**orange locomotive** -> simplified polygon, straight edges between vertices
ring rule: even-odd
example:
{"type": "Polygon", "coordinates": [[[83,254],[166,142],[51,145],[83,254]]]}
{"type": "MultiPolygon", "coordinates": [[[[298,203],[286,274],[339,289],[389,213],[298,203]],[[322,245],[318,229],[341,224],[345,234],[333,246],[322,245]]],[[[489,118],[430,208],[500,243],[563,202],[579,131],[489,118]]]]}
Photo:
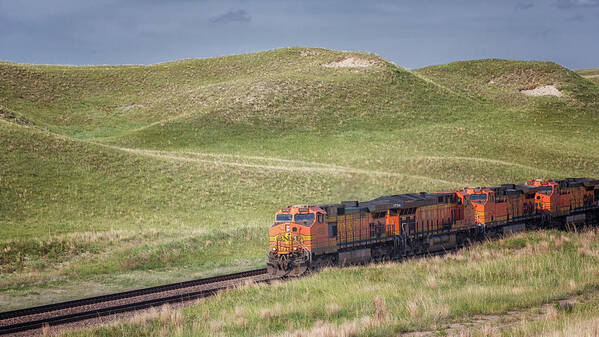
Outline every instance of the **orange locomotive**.
{"type": "Polygon", "coordinates": [[[587,224],[596,224],[599,219],[599,180],[587,178],[568,178],[563,180],[529,180],[526,185],[507,184],[497,187],[464,188],[460,190],[429,193],[416,193],[385,196],[366,202],[349,201],[335,204],[287,206],[275,214],[275,222],[269,230],[269,272],[281,276],[298,276],[310,270],[318,269],[326,265],[363,263],[374,260],[395,259],[449,249],[465,245],[469,241],[532,229],[587,224]]]}
{"type": "MultiPolygon", "coordinates": [[[[536,208],[544,214],[555,216],[562,216],[564,215],[575,216],[570,214],[573,210],[586,207],[591,206],[596,199],[596,188],[595,181],[590,179],[572,178],[557,181],[536,179],[538,180],[528,180],[527,185],[536,186],[540,189],[536,197],[536,208]]],[[[566,221],[574,222],[574,218],[566,218],[566,221]]],[[[582,219],[579,215],[578,219],[582,219]]]]}

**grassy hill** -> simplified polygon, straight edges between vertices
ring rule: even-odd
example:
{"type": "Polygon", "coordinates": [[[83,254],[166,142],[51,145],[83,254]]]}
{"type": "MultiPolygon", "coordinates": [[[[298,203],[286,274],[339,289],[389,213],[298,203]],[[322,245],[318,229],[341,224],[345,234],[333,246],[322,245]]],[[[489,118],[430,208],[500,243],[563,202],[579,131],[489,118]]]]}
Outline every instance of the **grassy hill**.
{"type": "Polygon", "coordinates": [[[0,135],[0,197],[0,308],[8,309],[62,299],[234,271],[264,265],[267,241],[266,232],[275,211],[283,205],[374,198],[384,194],[516,182],[536,177],[599,176],[598,102],[599,86],[576,73],[552,63],[487,60],[460,62],[410,71],[394,65],[376,55],[306,48],[288,48],[253,54],[167,63],[152,66],[68,67],[0,63],[0,135]],[[552,83],[563,93],[563,97],[528,97],[518,91],[552,83]],[[341,67],[347,59],[360,61],[365,67],[341,67]]]}
{"type": "Polygon", "coordinates": [[[496,103],[504,107],[519,107],[531,105],[535,108],[549,108],[554,109],[558,107],[566,111],[576,111],[581,104],[588,108],[597,107],[599,94],[594,86],[578,74],[552,62],[516,61],[509,61],[498,59],[481,60],[456,62],[445,65],[431,66],[416,70],[417,73],[432,79],[437,83],[466,96],[496,103]],[[528,89],[551,84],[557,85],[572,100],[554,101],[531,98],[521,94],[520,90],[528,89]]]}
{"type": "Polygon", "coordinates": [[[588,69],[584,69],[576,70],[576,73],[598,84],[599,84],[599,68],[590,68],[588,69]]]}

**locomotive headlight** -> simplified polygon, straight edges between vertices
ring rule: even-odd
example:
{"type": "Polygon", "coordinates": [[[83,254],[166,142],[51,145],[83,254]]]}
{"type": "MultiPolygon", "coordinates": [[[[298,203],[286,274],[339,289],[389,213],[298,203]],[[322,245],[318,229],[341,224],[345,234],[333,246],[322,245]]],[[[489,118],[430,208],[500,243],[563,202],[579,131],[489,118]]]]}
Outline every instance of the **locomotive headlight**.
{"type": "Polygon", "coordinates": [[[286,225],[286,232],[289,232],[290,230],[290,225],[286,225]]]}

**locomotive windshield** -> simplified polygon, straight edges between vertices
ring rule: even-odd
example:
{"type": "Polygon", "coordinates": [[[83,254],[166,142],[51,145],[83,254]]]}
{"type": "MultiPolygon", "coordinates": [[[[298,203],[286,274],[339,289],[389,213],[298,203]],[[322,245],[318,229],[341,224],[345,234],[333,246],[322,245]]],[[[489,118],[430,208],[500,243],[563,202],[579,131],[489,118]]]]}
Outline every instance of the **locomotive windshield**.
{"type": "Polygon", "coordinates": [[[292,220],[292,214],[277,214],[276,217],[276,221],[279,222],[288,222],[292,220]]]}
{"type": "Polygon", "coordinates": [[[309,213],[305,214],[295,214],[295,217],[294,222],[300,224],[304,224],[304,222],[308,222],[310,225],[315,219],[315,215],[312,213],[309,213]]]}
{"type": "Polygon", "coordinates": [[[481,204],[485,203],[487,199],[487,195],[483,193],[479,194],[472,194],[471,196],[471,200],[472,202],[481,203],[481,204]]]}
{"type": "Polygon", "coordinates": [[[551,194],[552,190],[552,186],[539,186],[539,192],[543,194],[547,194],[547,195],[551,194]]]}

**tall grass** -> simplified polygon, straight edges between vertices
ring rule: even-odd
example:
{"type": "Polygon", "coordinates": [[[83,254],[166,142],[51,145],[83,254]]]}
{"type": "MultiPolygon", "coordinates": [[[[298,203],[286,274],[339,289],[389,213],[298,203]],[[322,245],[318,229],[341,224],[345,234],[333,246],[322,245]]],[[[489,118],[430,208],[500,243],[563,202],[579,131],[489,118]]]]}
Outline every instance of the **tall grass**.
{"type": "Polygon", "coordinates": [[[557,335],[594,327],[584,319],[596,311],[599,266],[598,262],[599,244],[596,230],[579,234],[541,231],[524,234],[485,244],[445,256],[397,263],[388,263],[339,269],[329,269],[309,277],[266,285],[250,285],[222,293],[185,308],[171,311],[171,315],[179,310],[182,318],[175,323],[153,318],[143,321],[121,322],[113,326],[66,334],[70,336],[151,335],[166,331],[170,334],[185,336],[254,336],[259,335],[282,336],[385,336],[427,331],[433,334],[480,335],[499,335],[502,331],[529,336],[543,332],[556,331],[557,335]],[[576,298],[572,312],[561,309],[559,300],[576,298]],[[501,324],[503,318],[516,318],[517,324],[501,324]],[[478,317],[481,322],[470,325],[478,317]]]}

